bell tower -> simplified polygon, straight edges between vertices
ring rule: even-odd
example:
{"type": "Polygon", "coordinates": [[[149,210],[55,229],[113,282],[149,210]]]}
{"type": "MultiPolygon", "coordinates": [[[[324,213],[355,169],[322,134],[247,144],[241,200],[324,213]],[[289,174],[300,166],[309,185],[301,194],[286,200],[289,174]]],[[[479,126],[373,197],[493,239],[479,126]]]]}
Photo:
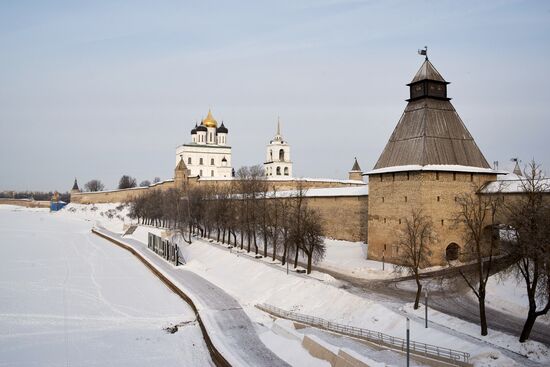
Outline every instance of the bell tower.
{"type": "Polygon", "coordinates": [[[267,146],[266,151],[266,160],[264,164],[265,174],[268,178],[292,178],[292,162],[290,158],[290,146],[283,138],[281,134],[280,123],[278,119],[276,134],[267,146]]]}

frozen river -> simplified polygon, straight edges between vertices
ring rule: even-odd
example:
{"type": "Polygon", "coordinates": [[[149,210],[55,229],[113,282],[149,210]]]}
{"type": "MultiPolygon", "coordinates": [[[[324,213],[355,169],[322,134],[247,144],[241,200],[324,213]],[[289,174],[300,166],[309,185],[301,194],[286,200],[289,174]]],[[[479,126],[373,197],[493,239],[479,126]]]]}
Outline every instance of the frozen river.
{"type": "Polygon", "coordinates": [[[22,210],[0,205],[0,366],[208,366],[212,364],[193,311],[154,276],[131,254],[90,233],[91,223],[58,216],[43,210],[22,210]],[[176,333],[167,333],[164,329],[175,324],[181,325],[176,333]]]}

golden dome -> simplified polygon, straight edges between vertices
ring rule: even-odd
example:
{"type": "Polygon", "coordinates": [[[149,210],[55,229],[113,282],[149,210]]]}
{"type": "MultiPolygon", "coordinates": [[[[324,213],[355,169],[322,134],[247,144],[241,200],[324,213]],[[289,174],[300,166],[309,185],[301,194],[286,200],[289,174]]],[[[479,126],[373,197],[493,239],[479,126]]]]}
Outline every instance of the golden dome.
{"type": "Polygon", "coordinates": [[[210,108],[207,116],[203,121],[204,126],[211,128],[217,128],[217,121],[213,118],[210,108]]]}

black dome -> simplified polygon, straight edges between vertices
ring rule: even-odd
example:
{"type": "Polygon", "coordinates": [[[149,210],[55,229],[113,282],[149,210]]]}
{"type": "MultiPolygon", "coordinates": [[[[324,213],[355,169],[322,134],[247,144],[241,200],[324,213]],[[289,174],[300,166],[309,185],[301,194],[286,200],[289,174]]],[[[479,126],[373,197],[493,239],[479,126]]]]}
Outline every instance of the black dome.
{"type": "Polygon", "coordinates": [[[197,123],[195,126],[191,131],[191,135],[193,135],[197,133],[197,123]]]}
{"type": "Polygon", "coordinates": [[[207,130],[206,126],[205,126],[201,124],[202,125],[199,125],[196,129],[197,133],[198,131],[202,131],[206,132],[207,130]]]}
{"type": "Polygon", "coordinates": [[[225,127],[223,121],[221,125],[217,130],[217,133],[228,133],[228,129],[225,127]]]}

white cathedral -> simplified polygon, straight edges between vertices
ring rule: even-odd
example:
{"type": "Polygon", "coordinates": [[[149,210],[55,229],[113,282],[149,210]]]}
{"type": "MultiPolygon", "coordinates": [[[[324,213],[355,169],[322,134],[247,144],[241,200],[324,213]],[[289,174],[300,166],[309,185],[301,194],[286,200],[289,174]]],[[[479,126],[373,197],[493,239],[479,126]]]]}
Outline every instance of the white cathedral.
{"type": "Polygon", "coordinates": [[[209,110],[207,117],[201,121],[200,125],[194,127],[191,131],[191,135],[192,139],[191,143],[184,144],[176,148],[176,166],[182,160],[186,164],[190,176],[194,176],[220,178],[227,178],[232,177],[231,154],[231,148],[227,143],[228,130],[223,123],[218,128],[218,123],[213,117],[211,111],[209,110]]]}
{"type": "MultiPolygon", "coordinates": [[[[231,163],[231,148],[227,143],[228,129],[222,123],[219,127],[210,110],[209,111],[206,118],[202,120],[200,125],[196,125],[191,131],[191,142],[177,147],[176,150],[176,166],[182,159],[189,171],[189,176],[198,176],[202,178],[211,178],[218,179],[229,178],[233,176],[233,171],[231,163]]],[[[266,159],[264,164],[265,174],[268,178],[292,178],[292,163],[290,159],[290,147],[286,141],[284,141],[280,131],[280,124],[278,121],[276,135],[267,146],[266,155],[266,159]]]]}

